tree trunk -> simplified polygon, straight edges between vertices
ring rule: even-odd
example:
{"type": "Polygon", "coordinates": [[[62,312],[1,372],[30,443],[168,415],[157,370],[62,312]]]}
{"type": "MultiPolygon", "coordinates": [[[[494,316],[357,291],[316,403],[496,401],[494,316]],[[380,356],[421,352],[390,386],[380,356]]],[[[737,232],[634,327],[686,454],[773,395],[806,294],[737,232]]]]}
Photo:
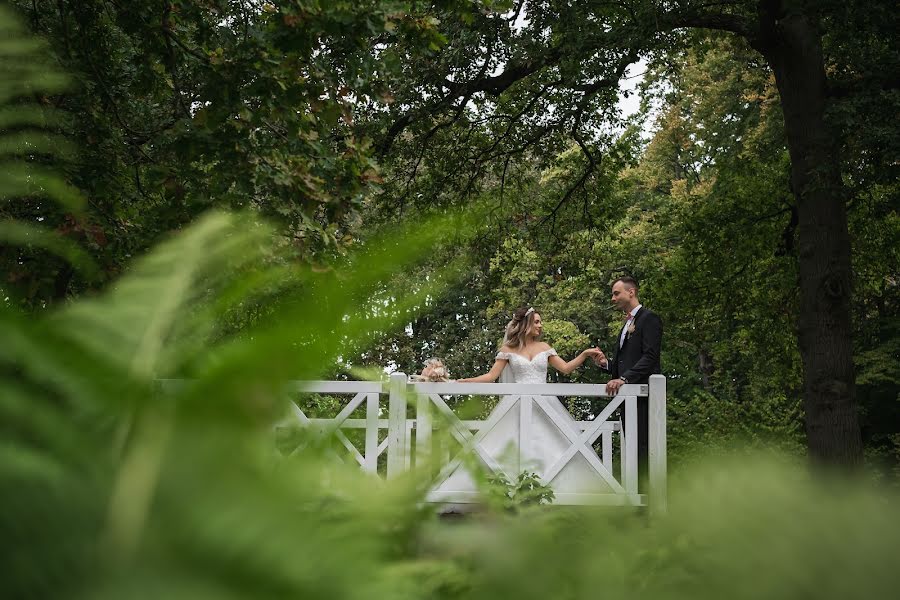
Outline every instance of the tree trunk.
{"type": "Polygon", "coordinates": [[[862,462],[862,447],[857,412],[851,339],[851,255],[844,189],[835,137],[825,123],[826,81],[820,34],[814,19],[805,14],[782,14],[762,19],[763,34],[761,48],[774,72],[781,98],[791,162],[791,182],[796,201],[800,307],[798,339],[804,374],[806,426],[810,455],[817,462],[854,468],[862,462]]]}

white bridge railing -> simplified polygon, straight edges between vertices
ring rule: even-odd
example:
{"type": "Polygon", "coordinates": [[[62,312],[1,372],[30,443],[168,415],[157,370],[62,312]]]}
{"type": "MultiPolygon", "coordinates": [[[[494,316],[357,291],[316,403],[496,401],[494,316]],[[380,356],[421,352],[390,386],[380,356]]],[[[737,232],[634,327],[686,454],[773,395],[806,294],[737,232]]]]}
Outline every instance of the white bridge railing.
{"type": "Polygon", "coordinates": [[[410,383],[404,373],[393,373],[388,382],[293,381],[293,392],[350,398],[333,418],[311,418],[298,403],[292,404],[294,424],[332,433],[363,470],[391,478],[412,468],[434,464],[435,448],[439,447],[443,455],[442,468],[436,476],[429,500],[436,502],[477,502],[479,494],[465,473],[467,455],[476,458],[487,471],[514,480],[522,470],[535,471],[554,491],[556,504],[602,504],[648,506],[653,514],[666,511],[666,381],[663,375],[652,375],[649,385],[624,385],[614,397],[609,397],[601,384],[410,383]],[[499,402],[486,420],[461,420],[448,404],[447,399],[463,396],[500,396],[499,402]],[[593,420],[577,421],[562,406],[557,397],[602,398],[608,401],[593,420]],[[639,398],[649,406],[647,472],[639,490],[637,405],[639,398]],[[455,441],[455,454],[432,437],[440,430],[455,441]],[[615,418],[615,410],[622,409],[625,419],[615,418]],[[618,457],[614,457],[614,445],[618,445],[618,457]]]}

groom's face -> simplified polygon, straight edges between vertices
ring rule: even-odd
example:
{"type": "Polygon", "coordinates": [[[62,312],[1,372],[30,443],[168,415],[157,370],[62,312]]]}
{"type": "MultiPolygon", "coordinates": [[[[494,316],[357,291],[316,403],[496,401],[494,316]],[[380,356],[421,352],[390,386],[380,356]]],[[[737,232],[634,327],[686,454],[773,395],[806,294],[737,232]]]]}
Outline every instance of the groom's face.
{"type": "Polygon", "coordinates": [[[611,298],[611,302],[618,310],[625,311],[629,311],[633,306],[633,302],[635,295],[635,289],[633,288],[626,287],[623,282],[618,281],[612,286],[611,298]]]}

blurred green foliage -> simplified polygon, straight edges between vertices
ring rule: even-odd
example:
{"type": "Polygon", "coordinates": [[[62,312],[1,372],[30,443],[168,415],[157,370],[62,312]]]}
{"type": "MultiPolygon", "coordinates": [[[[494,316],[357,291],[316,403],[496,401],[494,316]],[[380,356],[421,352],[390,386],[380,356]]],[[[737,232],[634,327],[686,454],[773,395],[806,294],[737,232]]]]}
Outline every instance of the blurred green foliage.
{"type": "MultiPolygon", "coordinates": [[[[612,336],[615,316],[584,310],[606,292],[589,282],[608,273],[592,257],[627,252],[612,238],[578,230],[567,241],[562,265],[536,277],[505,272],[498,247],[547,256],[554,240],[503,230],[516,241],[498,245],[486,234],[446,245],[447,234],[472,229],[472,224],[424,217],[407,227],[371,235],[365,250],[348,254],[327,271],[303,267],[258,212],[211,212],[165,235],[145,254],[126,244],[138,256],[107,274],[113,284],[60,306],[29,313],[9,289],[0,303],[0,588],[8,598],[542,598],[758,598],[889,596],[900,584],[895,553],[900,537],[900,503],[894,493],[864,480],[816,481],[791,457],[702,461],[673,477],[670,514],[659,520],[621,509],[540,507],[547,491],[527,476],[503,485],[504,501],[466,519],[448,523],[423,501],[428,480],[415,474],[387,483],[329,459],[326,443],[288,457],[278,452],[271,427],[288,408],[287,381],[331,374],[351,357],[386,357],[383,334],[411,326],[432,347],[396,346],[397,356],[442,353],[458,375],[492,355],[503,314],[486,317],[497,299],[520,297],[516,285],[530,288],[559,322],[547,332],[575,346],[587,336],[612,336]],[[460,247],[485,260],[461,285],[445,288],[449,275],[438,276],[460,247]],[[496,277],[507,282],[495,298],[484,292],[496,277]],[[565,276],[579,260],[585,271],[582,279],[565,276]]],[[[65,85],[37,43],[3,9],[0,13],[0,88],[4,169],[0,173],[0,193],[7,207],[2,238],[18,261],[44,260],[46,249],[61,255],[53,269],[74,265],[89,277],[92,265],[64,235],[102,245],[102,231],[78,210],[85,204],[59,173],[68,169],[49,98],[65,85]],[[48,231],[34,215],[58,218],[48,231]]],[[[673,359],[672,429],[691,449],[712,444],[723,454],[743,435],[722,436],[757,421],[787,441],[795,438],[794,395],[769,394],[771,405],[759,401],[772,379],[736,386],[729,367],[702,393],[680,382],[701,376],[673,359]]],[[[873,350],[860,382],[874,394],[888,394],[897,380],[889,324],[863,324],[867,334],[890,342],[873,350]]],[[[735,325],[737,340],[757,349],[770,317],[750,287],[738,307],[758,309],[735,325]]],[[[743,349],[717,345],[713,333],[697,328],[680,333],[724,360],[743,349]]],[[[648,297],[664,304],[662,273],[651,268],[658,255],[642,267],[649,276],[648,297]]],[[[171,68],[151,67],[161,80],[136,79],[144,85],[176,85],[171,68]]],[[[615,225],[625,231],[651,215],[629,214],[615,225]]],[[[623,245],[659,239],[636,228],[623,245]]],[[[716,304],[703,316],[715,321],[734,314],[716,304]]],[[[615,190],[621,203],[647,178],[615,190]]],[[[329,13],[333,28],[356,20],[329,13]]],[[[685,265],[691,254],[676,255],[666,268],[685,265]]],[[[647,212],[665,221],[666,208],[651,205],[647,212]]],[[[96,18],[121,15],[115,2],[96,18]]],[[[334,400],[317,398],[321,411],[334,410],[334,400]]],[[[520,181],[542,199],[539,181],[520,181]]],[[[703,207],[687,194],[687,215],[703,207]]],[[[748,271],[748,285],[767,273],[748,271]]],[[[862,305],[885,299],[873,292],[862,305]]]]}
{"type": "MultiPolygon", "coordinates": [[[[465,266],[469,275],[442,295],[424,295],[417,319],[362,352],[346,355],[332,376],[360,366],[417,371],[424,357],[443,355],[456,377],[485,371],[511,309],[528,302],[544,312],[547,340],[568,357],[587,344],[610,347],[619,322],[607,307],[608,281],[625,270],[642,280],[642,297],[667,323],[663,359],[675,411],[673,436],[690,441],[682,450],[739,437],[792,449],[803,445],[802,383],[795,325],[798,319],[796,226],[780,98],[765,60],[738,38],[694,30],[659,36],[657,3],[607,4],[554,2],[328,2],[240,0],[179,1],[15,0],[12,4],[44,49],[25,68],[44,83],[15,98],[17,125],[0,118],[4,136],[4,191],[17,201],[4,203],[0,255],[7,296],[26,310],[42,310],[113,282],[141,254],[212,207],[252,211],[273,223],[281,265],[300,261],[328,270],[351,249],[399,219],[481,201],[493,207],[478,238],[460,238],[432,251],[428,265],[396,274],[377,293],[389,298],[393,287],[419,286],[445,265],[465,266]],[[643,114],[625,121],[616,111],[616,88],[588,84],[613,78],[635,48],[643,48],[643,114]],[[456,101],[448,81],[464,82],[528,61],[548,66],[506,88],[456,101]],[[42,190],[24,189],[27,173],[44,174],[42,190]],[[69,75],[68,84],[44,66],[52,64],[69,75]],[[601,20],[613,29],[587,27],[601,20]]],[[[896,56],[888,42],[897,17],[889,2],[824,2],[821,37],[831,87],[828,117],[839,135],[853,249],[854,349],[863,437],[868,457],[887,475],[900,468],[897,272],[900,227],[895,209],[897,193],[896,56]]],[[[224,311],[215,335],[228,337],[271,317],[295,289],[289,284],[224,311]]],[[[756,18],[755,1],[712,5],[736,16],[756,18]]],[[[571,375],[572,381],[603,381],[602,374],[588,367],[571,375]]],[[[683,2],[666,9],[690,12],[706,4],[683,2]]]]}

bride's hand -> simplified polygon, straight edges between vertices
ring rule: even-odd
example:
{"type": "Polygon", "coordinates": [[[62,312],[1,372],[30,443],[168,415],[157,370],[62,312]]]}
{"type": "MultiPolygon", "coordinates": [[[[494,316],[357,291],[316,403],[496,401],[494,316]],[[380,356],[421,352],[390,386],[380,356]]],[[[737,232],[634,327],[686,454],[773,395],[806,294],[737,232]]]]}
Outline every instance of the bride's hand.
{"type": "Polygon", "coordinates": [[[601,366],[608,361],[603,351],[595,347],[587,349],[582,353],[587,357],[591,357],[596,366],[601,366]]]}

